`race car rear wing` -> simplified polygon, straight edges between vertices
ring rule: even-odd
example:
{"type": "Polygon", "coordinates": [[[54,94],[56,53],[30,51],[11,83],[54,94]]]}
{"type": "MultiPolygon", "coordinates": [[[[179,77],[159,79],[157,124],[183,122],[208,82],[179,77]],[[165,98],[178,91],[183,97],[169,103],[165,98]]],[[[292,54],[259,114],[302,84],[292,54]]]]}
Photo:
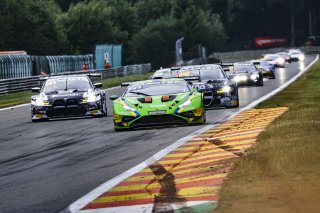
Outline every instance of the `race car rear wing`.
{"type": "Polygon", "coordinates": [[[220,65],[222,67],[225,72],[230,71],[233,69],[234,65],[234,63],[224,63],[222,62],[217,65],[220,65]]]}
{"type": "Polygon", "coordinates": [[[233,69],[234,65],[234,63],[232,62],[219,62],[221,63],[217,63],[217,65],[220,65],[225,72],[231,71],[233,69]]]}
{"type": "Polygon", "coordinates": [[[100,73],[87,73],[86,75],[89,77],[97,77],[102,78],[102,72],[100,73]]]}
{"type": "Polygon", "coordinates": [[[200,81],[200,77],[198,76],[183,76],[185,77],[180,77],[178,78],[183,78],[184,80],[189,82],[196,81],[200,81]]]}

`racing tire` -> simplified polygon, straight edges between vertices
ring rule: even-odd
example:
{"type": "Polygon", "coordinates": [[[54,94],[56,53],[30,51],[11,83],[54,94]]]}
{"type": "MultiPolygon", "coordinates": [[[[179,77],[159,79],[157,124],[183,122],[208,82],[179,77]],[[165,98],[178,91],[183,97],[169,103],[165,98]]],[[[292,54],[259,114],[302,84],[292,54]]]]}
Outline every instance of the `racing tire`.
{"type": "Polygon", "coordinates": [[[203,122],[200,124],[202,125],[206,123],[206,113],[204,113],[203,116],[203,122]]]}
{"type": "Polygon", "coordinates": [[[239,106],[239,96],[237,96],[237,103],[234,107],[233,105],[232,108],[238,108],[239,106]]]}
{"type": "Polygon", "coordinates": [[[93,118],[106,117],[107,115],[107,113],[106,100],[103,100],[102,98],[101,103],[102,109],[98,109],[100,110],[102,114],[100,115],[92,115],[93,118]]]}
{"type": "Polygon", "coordinates": [[[102,104],[103,104],[103,116],[106,117],[108,115],[107,110],[107,103],[105,97],[102,104]]]}
{"type": "Polygon", "coordinates": [[[131,130],[132,129],[115,129],[117,128],[113,129],[116,131],[114,132],[123,132],[131,130]]]}
{"type": "Polygon", "coordinates": [[[50,120],[48,119],[31,119],[33,123],[41,122],[45,122],[50,120]]]}
{"type": "Polygon", "coordinates": [[[257,82],[256,86],[259,86],[260,87],[264,85],[263,81],[261,82],[257,82]]]}
{"type": "Polygon", "coordinates": [[[273,75],[268,78],[270,79],[275,79],[276,78],[275,75],[273,75]]]}

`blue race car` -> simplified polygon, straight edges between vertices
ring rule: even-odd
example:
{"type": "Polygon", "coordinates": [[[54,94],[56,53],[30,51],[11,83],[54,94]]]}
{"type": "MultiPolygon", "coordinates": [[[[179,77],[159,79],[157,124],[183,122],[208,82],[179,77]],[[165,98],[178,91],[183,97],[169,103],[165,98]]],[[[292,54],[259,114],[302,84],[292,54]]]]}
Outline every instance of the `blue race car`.
{"type": "Polygon", "coordinates": [[[271,64],[264,60],[255,60],[251,62],[256,66],[256,68],[262,72],[263,77],[271,79],[275,79],[275,66],[272,64],[271,64]]]}

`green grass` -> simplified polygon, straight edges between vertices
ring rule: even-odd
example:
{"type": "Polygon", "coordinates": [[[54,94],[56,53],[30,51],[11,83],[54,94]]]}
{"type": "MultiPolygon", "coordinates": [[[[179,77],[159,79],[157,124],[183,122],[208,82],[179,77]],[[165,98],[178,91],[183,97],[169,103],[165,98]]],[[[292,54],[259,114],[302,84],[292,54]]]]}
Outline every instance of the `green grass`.
{"type": "MultiPolygon", "coordinates": [[[[27,92],[21,92],[13,93],[6,95],[0,96],[0,108],[3,108],[30,102],[30,98],[33,94],[35,94],[30,91],[25,91],[27,92]]],[[[138,74],[120,77],[113,78],[107,79],[102,81],[104,89],[116,86],[118,86],[123,82],[128,82],[142,80],[147,79],[154,73],[150,72],[148,73],[138,74]]]]}
{"type": "Polygon", "coordinates": [[[33,94],[32,92],[28,91],[24,92],[21,92],[13,93],[6,95],[0,96],[0,108],[3,108],[12,106],[21,104],[30,102],[30,98],[33,94]]]}
{"type": "Polygon", "coordinates": [[[290,109],[269,125],[266,130],[258,136],[258,142],[256,146],[250,149],[248,155],[242,158],[236,163],[234,168],[222,188],[220,207],[215,211],[219,213],[232,212],[240,213],[245,212],[319,212],[320,206],[320,107],[320,62],[317,62],[308,73],[305,74],[294,83],[284,90],[272,98],[264,102],[257,107],[261,109],[265,108],[283,106],[290,109]]]}

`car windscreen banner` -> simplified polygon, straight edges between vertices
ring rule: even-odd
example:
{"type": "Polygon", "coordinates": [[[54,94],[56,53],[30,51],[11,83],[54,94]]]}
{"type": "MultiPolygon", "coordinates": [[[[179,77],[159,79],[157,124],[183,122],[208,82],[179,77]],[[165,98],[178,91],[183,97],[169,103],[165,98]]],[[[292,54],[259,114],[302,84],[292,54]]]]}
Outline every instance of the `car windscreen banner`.
{"type": "Polygon", "coordinates": [[[286,44],[286,40],[285,38],[281,38],[265,37],[258,37],[256,38],[255,39],[255,47],[258,48],[263,48],[274,47],[278,47],[285,46],[286,44]]]}

